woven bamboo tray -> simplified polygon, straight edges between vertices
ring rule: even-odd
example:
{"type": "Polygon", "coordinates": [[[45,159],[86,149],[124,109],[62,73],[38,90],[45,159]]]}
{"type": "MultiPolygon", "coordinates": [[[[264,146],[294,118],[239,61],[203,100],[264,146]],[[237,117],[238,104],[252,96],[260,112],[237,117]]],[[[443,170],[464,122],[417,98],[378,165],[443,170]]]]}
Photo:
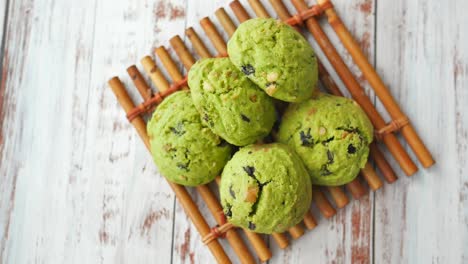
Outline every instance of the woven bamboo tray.
{"type": "MultiPolygon", "coordinates": [[[[433,158],[396,102],[335,11],[330,0],[318,0],[316,5],[308,7],[303,0],[291,0],[298,13],[292,16],[288,11],[281,0],[270,0],[278,18],[299,29],[303,28],[309,31],[354,99],[364,110],[375,127],[376,137],[389,151],[407,176],[413,175],[418,169],[395,135],[396,132],[400,132],[422,165],[427,168],[434,164],[433,158]],[[338,37],[377,95],[392,119],[386,123],[345,63],[317,21],[321,16],[325,16],[338,37]]],[[[241,263],[255,263],[256,258],[265,261],[271,258],[272,254],[261,235],[245,230],[232,228],[226,221],[220,203],[208,185],[194,187],[207,205],[218,226],[211,229],[184,186],[168,182],[180,203],[203,239],[208,248],[219,263],[232,263],[217,239],[224,237],[238,257],[241,263]],[[238,233],[243,231],[254,252],[250,252],[246,243],[238,233]]],[[[149,150],[149,140],[143,115],[152,112],[169,94],[182,89],[188,89],[186,77],[181,74],[175,61],[168,53],[166,48],[161,46],[155,49],[155,53],[172,80],[172,85],[166,79],[151,56],[145,56],[141,61],[144,70],[158,90],[155,94],[134,64],[126,69],[144,102],[136,105],[129,96],[125,87],[117,76],[110,79],[109,84],[130,121],[149,150]]],[[[382,177],[375,172],[369,161],[355,180],[341,187],[313,187],[313,202],[325,218],[333,217],[336,213],[336,208],[344,208],[349,202],[349,198],[342,188],[346,188],[356,200],[368,193],[368,189],[361,182],[362,178],[373,192],[381,188],[385,182],[390,184],[397,180],[397,176],[374,141],[370,147],[370,160],[374,161],[382,177]],[[327,199],[326,192],[328,192],[335,206],[327,199]]],[[[187,28],[186,33],[199,58],[227,55],[226,43],[210,19],[206,17],[199,21],[204,32],[219,54],[210,54],[205,44],[193,28],[187,28]]],[[[197,61],[178,35],[170,39],[170,44],[187,71],[197,61]]],[[[306,229],[310,230],[316,227],[317,222],[310,211],[304,217],[303,222],[289,229],[287,233],[294,239],[301,237],[306,229]]],[[[319,78],[322,85],[329,93],[340,96],[344,96],[319,60],[319,78]]],[[[215,12],[216,17],[229,37],[234,33],[237,26],[222,7],[215,12]]],[[[239,1],[235,0],[229,5],[240,23],[251,18],[239,1]]],[[[270,17],[260,0],[248,0],[257,17],[270,17]]],[[[271,235],[280,248],[285,248],[290,244],[287,234],[276,233],[271,235]]]]}

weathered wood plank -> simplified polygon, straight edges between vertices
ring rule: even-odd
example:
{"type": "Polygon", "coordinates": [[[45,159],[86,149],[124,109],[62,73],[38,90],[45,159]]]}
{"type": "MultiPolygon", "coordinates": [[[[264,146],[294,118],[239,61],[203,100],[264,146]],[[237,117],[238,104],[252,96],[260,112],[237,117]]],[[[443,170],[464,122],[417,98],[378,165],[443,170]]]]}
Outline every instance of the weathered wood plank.
{"type": "Polygon", "coordinates": [[[379,1],[377,13],[377,64],[378,70],[404,110],[412,121],[416,129],[434,155],[437,162],[433,168],[427,169],[420,168],[420,172],[411,178],[402,178],[396,185],[386,189],[376,197],[376,215],[375,240],[375,260],[379,263],[466,263],[468,259],[468,162],[468,110],[466,102],[468,102],[468,53],[466,49],[468,42],[468,32],[462,28],[468,21],[464,11],[468,9],[467,1],[440,2],[436,1],[379,1]]]}
{"type": "Polygon", "coordinates": [[[106,79],[137,59],[136,53],[148,48],[155,34],[151,25],[151,9],[146,6],[144,1],[110,1],[106,2],[80,1],[71,5],[57,2],[15,1],[12,5],[8,28],[4,65],[7,71],[5,82],[5,125],[1,130],[6,139],[2,144],[3,153],[0,168],[2,196],[1,213],[2,261],[13,263],[39,262],[56,263],[68,262],[87,263],[105,262],[113,263],[118,259],[152,263],[157,257],[170,258],[173,215],[173,196],[167,185],[157,174],[151,159],[127,121],[106,84],[106,79]]]}
{"type": "Polygon", "coordinates": [[[157,171],[148,152],[124,116],[123,112],[105,83],[108,78],[117,73],[120,75],[133,95],[134,101],[138,103],[142,101],[125,72],[125,68],[133,63],[139,66],[139,61],[144,55],[151,54],[152,48],[160,33],[153,23],[154,16],[161,11],[160,6],[166,2],[158,1],[150,5],[145,1],[100,1],[97,7],[93,59],[93,64],[97,70],[93,72],[91,86],[93,90],[93,103],[89,106],[90,117],[98,128],[93,137],[99,145],[96,150],[97,154],[96,158],[103,157],[98,163],[103,166],[100,170],[109,172],[109,176],[104,179],[104,186],[98,192],[98,199],[117,195],[117,199],[108,207],[115,207],[122,212],[104,220],[109,208],[100,208],[96,213],[102,216],[103,221],[99,221],[99,234],[105,234],[104,239],[100,241],[101,254],[108,263],[117,260],[124,262],[153,263],[157,260],[170,262],[173,235],[174,195],[166,182],[157,171]],[[120,182],[121,190],[115,191],[115,181],[120,182]],[[120,163],[127,163],[129,171],[125,170],[126,166],[121,167],[120,163]],[[115,238],[116,244],[106,237],[115,238]],[[106,158],[110,155],[116,158],[112,160],[106,158]]]}
{"type": "MultiPolygon", "coordinates": [[[[161,44],[169,46],[167,40],[175,34],[183,35],[184,28],[193,24],[199,32],[198,19],[210,15],[215,25],[220,26],[212,13],[222,5],[230,15],[227,1],[196,2],[181,0],[175,1],[80,1],[72,4],[53,1],[9,0],[7,32],[0,31],[0,39],[5,38],[0,99],[0,263],[44,262],[49,263],[103,263],[126,262],[149,263],[213,263],[213,259],[164,180],[159,174],[146,150],[127,121],[105,81],[117,72],[129,87],[133,87],[126,76],[125,67],[132,64],[161,44]]],[[[375,263],[463,263],[468,261],[468,117],[467,112],[468,54],[464,49],[468,42],[468,35],[462,28],[468,21],[463,12],[468,6],[462,1],[444,4],[433,1],[407,1],[379,2],[368,0],[333,1],[340,15],[372,60],[376,54],[378,70],[438,161],[434,168],[423,170],[412,178],[401,177],[397,183],[359,201],[354,201],[331,220],[319,219],[319,226],[295,242],[284,252],[271,243],[274,253],[271,263],[339,263],[344,262],[375,263]],[[376,7],[378,22],[374,25],[376,7]]],[[[203,202],[196,200],[211,224],[215,224],[203,202]]],[[[0,2],[0,27],[2,22],[7,1],[0,2]]],[[[329,27],[324,27],[335,44],[337,38],[329,27]]],[[[358,81],[374,96],[361,76],[358,81]]],[[[238,260],[231,250],[227,250],[233,261],[238,260]]],[[[352,71],[360,77],[359,70],[352,66],[352,71]]],[[[345,55],[345,61],[351,66],[351,58],[345,55]]],[[[339,44],[338,49],[344,55],[345,49],[339,44]]],[[[263,1],[272,14],[268,1],[263,1]]],[[[134,90],[133,98],[140,98],[134,90]]]]}

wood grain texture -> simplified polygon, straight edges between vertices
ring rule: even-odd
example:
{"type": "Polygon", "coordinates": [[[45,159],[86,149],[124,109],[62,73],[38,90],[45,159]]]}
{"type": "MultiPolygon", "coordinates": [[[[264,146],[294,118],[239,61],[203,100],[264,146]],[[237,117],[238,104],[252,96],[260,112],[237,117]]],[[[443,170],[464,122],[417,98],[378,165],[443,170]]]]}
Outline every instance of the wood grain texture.
{"type": "MultiPolygon", "coordinates": [[[[7,17],[8,3],[10,1],[5,0],[0,3],[0,43],[1,43],[3,43],[3,36],[5,32],[5,28],[4,27],[6,23],[8,16],[7,17]]],[[[0,44],[0,48],[2,48],[1,45],[2,44],[0,44]]]]}
{"type": "MultiPolygon", "coordinates": [[[[198,33],[203,33],[197,21],[208,15],[217,28],[222,29],[213,12],[222,5],[230,17],[238,24],[226,0],[206,1],[174,0],[137,1],[116,0],[63,2],[50,0],[9,0],[0,2],[0,38],[3,44],[0,92],[0,263],[213,263],[213,259],[155,166],[106,84],[107,79],[116,74],[126,77],[125,68],[135,63],[141,70],[140,59],[161,45],[166,46],[172,57],[177,58],[167,41],[177,33],[184,39],[184,29],[192,25],[198,33]]],[[[334,0],[337,11],[379,72],[433,154],[438,163],[431,169],[422,169],[410,179],[397,169],[400,179],[395,183],[350,204],[330,220],[319,218],[319,225],[291,244],[286,250],[281,250],[270,240],[273,256],[270,263],[468,263],[468,69],[468,33],[464,27],[468,24],[466,1],[459,0],[448,3],[418,0],[412,1],[334,0]]],[[[388,117],[350,57],[340,44],[337,49],[384,116],[388,117]]],[[[216,224],[209,211],[193,189],[188,189],[211,225],[216,224]]],[[[318,55],[344,92],[345,88],[319,50],[318,55]]],[[[122,78],[137,103],[141,101],[129,78],[122,78]]],[[[322,18],[325,31],[335,44],[339,39],[322,18]]],[[[267,0],[261,0],[270,14],[275,14],[267,0]]],[[[246,1],[241,1],[249,14],[255,16],[246,1]]],[[[226,251],[236,264],[238,259],[231,250],[226,251]]],[[[213,46],[204,38],[211,53],[216,54],[213,46]]],[[[285,0],[291,13],[296,10],[285,0]]],[[[194,55],[191,43],[185,42],[194,55]]],[[[394,168],[399,167],[390,159],[394,168]]]]}
{"type": "Polygon", "coordinates": [[[466,263],[468,259],[468,195],[468,147],[467,138],[468,110],[466,102],[468,102],[467,78],[468,53],[466,48],[468,43],[468,31],[461,29],[468,21],[462,10],[466,10],[468,5],[467,1],[455,1],[448,3],[433,1],[379,1],[377,12],[377,68],[399,102],[434,155],[438,163],[431,169],[423,169],[412,178],[402,178],[391,188],[387,188],[376,196],[376,207],[375,232],[382,236],[375,236],[375,258],[386,263],[402,262],[407,263],[466,263]]]}

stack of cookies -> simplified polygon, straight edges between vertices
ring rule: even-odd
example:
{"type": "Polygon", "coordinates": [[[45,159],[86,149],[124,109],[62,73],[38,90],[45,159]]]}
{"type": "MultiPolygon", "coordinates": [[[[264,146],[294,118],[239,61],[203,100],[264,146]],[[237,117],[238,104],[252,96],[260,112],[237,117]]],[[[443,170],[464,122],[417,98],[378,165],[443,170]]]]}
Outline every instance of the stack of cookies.
{"type": "Polygon", "coordinates": [[[366,115],[354,101],[322,93],[317,90],[318,71],[315,53],[303,36],[288,25],[272,19],[251,19],[241,24],[228,43],[228,58],[202,59],[192,66],[188,75],[189,91],[177,92],[167,98],[155,111],[148,125],[152,155],[161,173],[170,181],[187,186],[194,186],[208,183],[221,173],[220,198],[227,219],[234,225],[260,233],[282,232],[299,223],[311,205],[312,185],[338,186],[353,181],[367,161],[370,143],[373,139],[373,127],[366,115]],[[285,110],[280,107],[282,101],[289,104],[285,110]]]}

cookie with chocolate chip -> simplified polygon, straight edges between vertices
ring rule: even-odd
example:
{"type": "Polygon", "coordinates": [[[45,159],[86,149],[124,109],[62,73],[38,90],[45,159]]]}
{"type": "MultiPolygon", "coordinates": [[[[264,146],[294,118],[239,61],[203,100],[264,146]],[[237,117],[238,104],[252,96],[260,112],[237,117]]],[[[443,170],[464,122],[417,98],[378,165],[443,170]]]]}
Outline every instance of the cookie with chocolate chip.
{"type": "Polygon", "coordinates": [[[257,18],[248,20],[240,25],[228,43],[228,53],[231,60],[241,72],[255,83],[269,95],[277,99],[289,102],[299,102],[310,98],[318,80],[318,68],[315,54],[310,45],[304,37],[289,25],[274,19],[257,18]]]}
{"type": "Polygon", "coordinates": [[[226,144],[224,140],[215,134],[206,126],[202,123],[200,115],[195,108],[189,91],[181,91],[173,94],[165,99],[157,108],[147,126],[147,131],[150,139],[151,151],[154,161],[162,175],[171,181],[183,185],[194,186],[207,183],[213,180],[221,171],[226,163],[231,157],[233,150],[233,146],[226,144]]]}
{"type": "Polygon", "coordinates": [[[352,100],[321,93],[317,93],[313,98],[304,102],[290,105],[283,115],[277,137],[278,141],[289,145],[297,152],[304,162],[309,172],[313,184],[332,186],[342,185],[352,181],[367,162],[369,151],[369,145],[373,139],[373,126],[361,108],[352,100]]]}
{"type": "Polygon", "coordinates": [[[260,145],[250,145],[239,150],[227,164],[222,174],[220,188],[221,203],[228,221],[235,225],[255,232],[262,233],[283,232],[300,222],[310,206],[312,192],[310,179],[307,170],[297,154],[286,145],[278,143],[260,145]]]}
{"type": "MultiPolygon", "coordinates": [[[[229,58],[211,58],[209,59],[202,59],[192,66],[188,75],[188,83],[191,90],[193,100],[195,106],[203,118],[203,122],[216,134],[220,136],[230,143],[237,146],[244,146],[256,142],[269,134],[276,119],[276,115],[273,100],[261,90],[230,62],[229,58]]],[[[248,73],[251,69],[247,68],[243,70],[248,73]]]]}

